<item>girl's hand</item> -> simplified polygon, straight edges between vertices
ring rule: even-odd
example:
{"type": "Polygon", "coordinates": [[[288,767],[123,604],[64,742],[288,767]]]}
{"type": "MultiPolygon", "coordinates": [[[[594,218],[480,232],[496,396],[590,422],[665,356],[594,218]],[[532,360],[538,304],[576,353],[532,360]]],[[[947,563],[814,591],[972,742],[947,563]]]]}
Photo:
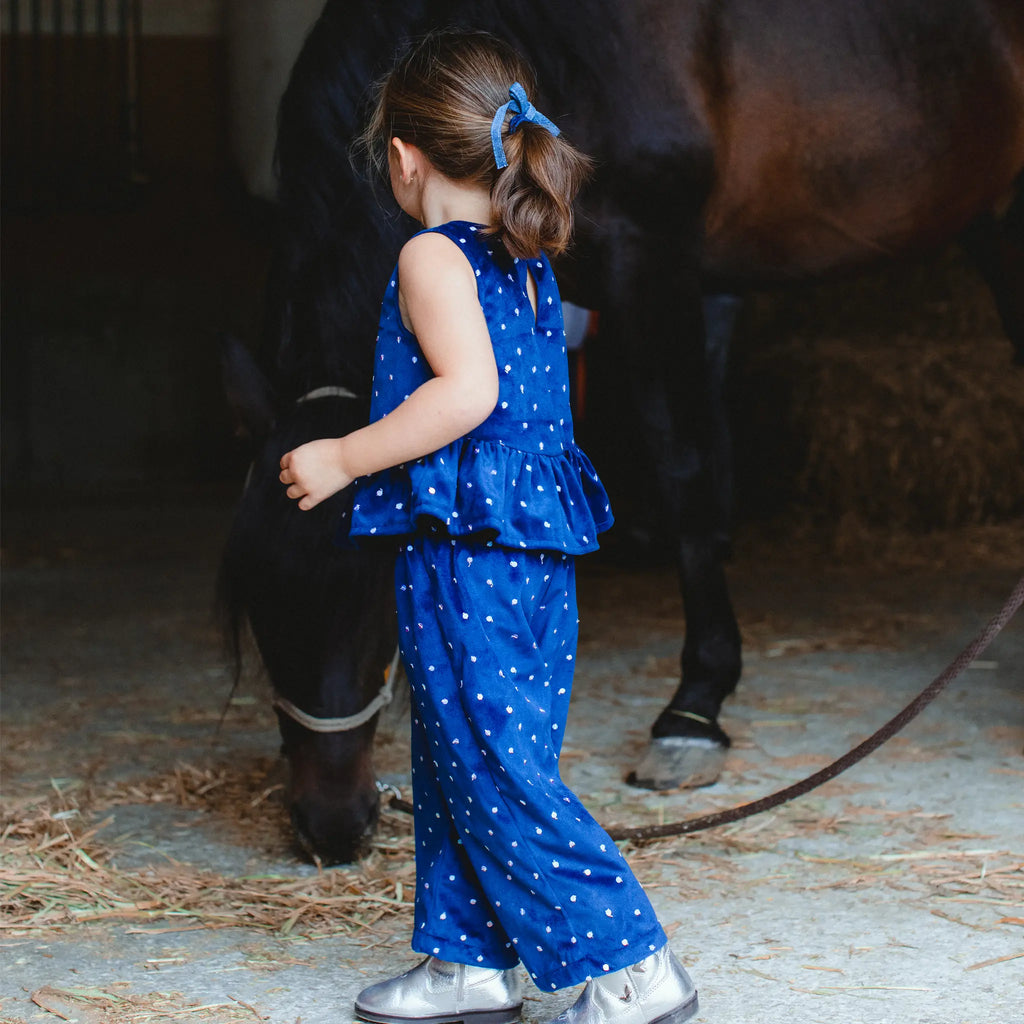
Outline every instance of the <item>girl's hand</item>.
{"type": "Polygon", "coordinates": [[[488,328],[480,305],[474,271],[456,244],[437,233],[421,233],[405,244],[399,259],[400,293],[412,328],[434,375],[385,416],[341,438],[314,440],[282,456],[280,479],[301,510],[309,510],[361,477],[422,457],[457,440],[484,421],[497,404],[499,389],[498,374],[488,328]]]}
{"type": "Polygon", "coordinates": [[[309,510],[352,483],[355,477],[344,465],[342,438],[329,438],[309,442],[285,454],[280,461],[281,471],[279,478],[287,487],[286,493],[289,498],[297,499],[300,510],[309,510]]]}

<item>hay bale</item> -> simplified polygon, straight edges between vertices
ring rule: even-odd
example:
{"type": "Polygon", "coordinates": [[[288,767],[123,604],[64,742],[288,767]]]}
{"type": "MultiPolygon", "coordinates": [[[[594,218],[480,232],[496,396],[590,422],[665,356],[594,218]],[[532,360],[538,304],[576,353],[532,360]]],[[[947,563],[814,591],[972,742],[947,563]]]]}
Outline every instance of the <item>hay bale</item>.
{"type": "Polygon", "coordinates": [[[818,525],[895,528],[918,531],[1011,520],[1024,516],[1024,371],[1011,365],[1011,346],[1002,334],[983,285],[953,256],[927,266],[783,297],[763,297],[744,326],[744,349],[736,402],[742,516],[787,514],[818,525]]]}

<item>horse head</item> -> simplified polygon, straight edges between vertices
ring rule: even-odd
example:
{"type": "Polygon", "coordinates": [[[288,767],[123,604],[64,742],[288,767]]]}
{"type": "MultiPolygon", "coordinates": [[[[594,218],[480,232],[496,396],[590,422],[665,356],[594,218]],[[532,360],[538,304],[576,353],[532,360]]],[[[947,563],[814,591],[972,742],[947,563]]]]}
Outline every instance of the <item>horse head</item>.
{"type": "Polygon", "coordinates": [[[338,525],[351,501],[350,489],[304,513],[287,497],[278,477],[280,456],[307,440],[345,434],[367,423],[376,319],[380,297],[408,226],[383,215],[379,198],[351,154],[351,144],[365,117],[365,88],[390,50],[363,37],[380,29],[364,19],[350,20],[341,5],[327,5],[297,58],[280,105],[276,146],[277,197],[274,206],[274,252],[267,283],[266,316],[259,357],[265,376],[237,344],[226,349],[225,374],[228,395],[252,442],[253,464],[224,555],[223,589],[234,635],[247,621],[276,696],[281,736],[290,771],[287,798],[298,844],[324,863],[352,861],[364,851],[377,821],[378,797],[371,753],[378,716],[363,712],[378,699],[396,644],[392,562],[388,555],[335,543],[338,525]],[[344,729],[323,731],[322,720],[347,719],[344,729]]]}
{"type": "Polygon", "coordinates": [[[328,385],[281,404],[245,349],[231,340],[224,346],[227,394],[257,449],[224,553],[220,590],[236,652],[242,627],[247,621],[275,694],[284,753],[290,766],[287,800],[298,843],[307,853],[325,863],[348,862],[362,854],[378,820],[378,797],[371,753],[381,695],[395,643],[391,561],[386,554],[336,545],[333,534],[351,496],[347,490],[307,513],[299,510],[277,479],[280,455],[308,439],[345,434],[366,421],[368,401],[342,387],[328,385]]]}

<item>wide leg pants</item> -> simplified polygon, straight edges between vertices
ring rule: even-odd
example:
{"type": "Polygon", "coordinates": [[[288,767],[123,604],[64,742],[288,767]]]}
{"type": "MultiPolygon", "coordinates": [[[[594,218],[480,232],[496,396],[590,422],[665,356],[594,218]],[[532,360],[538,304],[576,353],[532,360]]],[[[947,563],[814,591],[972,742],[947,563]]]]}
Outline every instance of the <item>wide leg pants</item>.
{"type": "Polygon", "coordinates": [[[396,572],[400,644],[412,691],[412,751],[417,879],[413,949],[451,961],[506,969],[521,960],[539,988],[552,991],[634,963],[664,945],[666,937],[647,898],[618,849],[559,777],[558,758],[569,701],[578,634],[574,563],[571,556],[423,536],[415,538],[399,555],[396,572]]]}

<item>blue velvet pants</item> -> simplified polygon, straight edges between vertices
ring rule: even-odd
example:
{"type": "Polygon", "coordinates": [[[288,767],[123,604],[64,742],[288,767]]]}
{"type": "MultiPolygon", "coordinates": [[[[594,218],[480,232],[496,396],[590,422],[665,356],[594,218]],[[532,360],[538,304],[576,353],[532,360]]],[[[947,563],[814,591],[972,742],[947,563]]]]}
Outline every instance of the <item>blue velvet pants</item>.
{"type": "Polygon", "coordinates": [[[562,988],[639,961],[666,943],[665,935],[646,896],[618,849],[560,778],[558,760],[569,702],[578,633],[574,562],[571,556],[425,536],[415,538],[398,556],[396,575],[400,644],[412,691],[412,751],[417,879],[413,949],[449,961],[507,969],[521,960],[540,989],[562,988]]]}

